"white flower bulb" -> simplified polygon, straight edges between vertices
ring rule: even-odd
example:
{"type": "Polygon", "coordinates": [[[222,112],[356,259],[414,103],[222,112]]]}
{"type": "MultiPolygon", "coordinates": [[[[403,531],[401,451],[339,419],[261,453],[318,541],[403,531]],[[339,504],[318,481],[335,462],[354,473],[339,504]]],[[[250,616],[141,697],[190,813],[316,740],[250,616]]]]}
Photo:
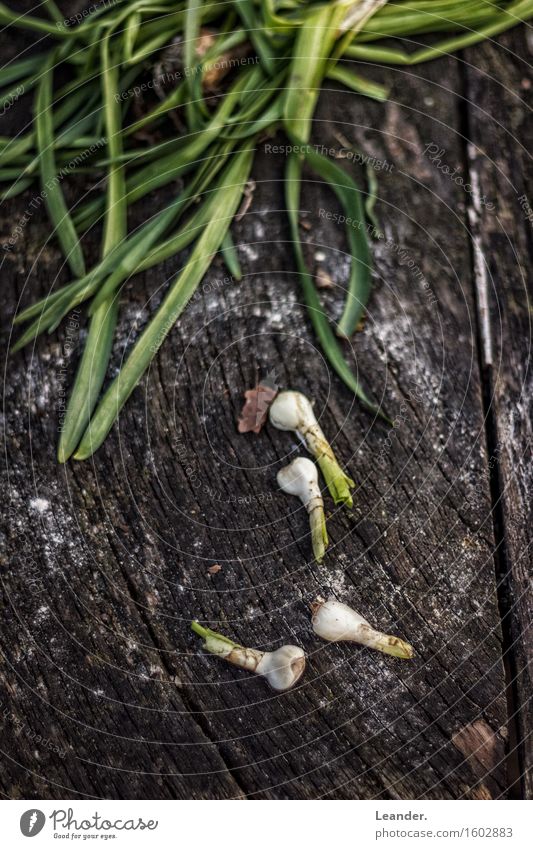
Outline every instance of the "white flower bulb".
{"type": "Polygon", "coordinates": [[[413,657],[413,650],[411,646],[399,638],[385,634],[376,630],[357,612],[348,606],[332,598],[326,601],[320,597],[311,605],[312,615],[312,626],[315,633],[322,638],[331,642],[342,641],[351,641],[400,658],[409,659],[413,657]]]}
{"type": "Polygon", "coordinates": [[[292,687],[300,678],[305,668],[305,653],[300,647],[292,645],[285,645],[274,651],[264,653],[256,668],[256,673],[265,677],[273,689],[283,691],[292,687]]]}
{"type": "Polygon", "coordinates": [[[299,392],[293,391],[283,391],[278,394],[270,406],[269,411],[269,417],[272,424],[279,429],[299,432],[303,436],[305,430],[318,425],[311,403],[306,396],[299,392]]]}
{"type": "Polygon", "coordinates": [[[269,418],[272,425],[281,430],[287,430],[296,432],[306,446],[308,451],[315,457],[321,470],[330,493],[336,503],[342,503],[352,506],[353,502],[351,494],[351,490],[355,485],[352,479],[345,474],[338,463],[331,447],[317,421],[310,401],[301,393],[293,391],[283,391],[276,396],[269,409],[269,418]]]}
{"type": "Polygon", "coordinates": [[[296,458],[290,464],[279,471],[277,475],[277,483],[284,492],[299,497],[309,513],[314,556],[317,562],[322,562],[328,542],[323,501],[318,481],[318,473],[315,464],[307,458],[296,458]]]}
{"type": "Polygon", "coordinates": [[[273,689],[280,692],[289,689],[296,684],[303,673],[305,668],[305,653],[299,646],[285,645],[272,652],[266,652],[241,646],[224,636],[202,626],[194,620],[191,624],[192,630],[204,639],[204,649],[224,659],[228,662],[238,667],[257,674],[265,678],[273,689]]]}

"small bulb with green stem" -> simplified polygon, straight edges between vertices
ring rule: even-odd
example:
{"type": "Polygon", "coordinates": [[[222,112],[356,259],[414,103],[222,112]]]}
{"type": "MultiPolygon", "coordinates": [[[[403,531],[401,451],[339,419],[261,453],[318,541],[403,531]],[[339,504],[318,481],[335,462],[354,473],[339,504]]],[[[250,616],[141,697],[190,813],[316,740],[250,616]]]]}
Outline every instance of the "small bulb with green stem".
{"type": "Polygon", "coordinates": [[[328,489],[336,504],[341,503],[351,507],[353,503],[351,491],[355,486],[354,481],[343,472],[315,416],[312,405],[306,396],[299,392],[293,391],[283,391],[276,396],[269,409],[269,420],[278,429],[296,432],[305,445],[310,454],[314,456],[324,477],[328,489]]]}
{"type": "Polygon", "coordinates": [[[318,482],[318,473],[315,464],[307,458],[299,457],[278,472],[277,477],[278,484],[283,491],[289,494],[298,496],[309,514],[313,551],[316,561],[320,563],[323,559],[328,542],[328,538],[324,510],[324,504],[318,482]]]}
{"type": "Polygon", "coordinates": [[[354,642],[393,656],[405,659],[411,659],[414,653],[412,646],[397,637],[388,635],[376,630],[355,610],[333,598],[325,600],[319,596],[311,605],[312,615],[312,626],[315,633],[323,639],[331,642],[344,641],[354,642]]]}
{"type": "Polygon", "coordinates": [[[305,667],[305,653],[300,647],[292,645],[285,645],[272,652],[266,652],[241,646],[230,639],[218,633],[200,625],[196,620],[191,623],[192,630],[204,640],[203,648],[207,651],[220,657],[236,666],[264,677],[273,689],[279,692],[287,690],[294,686],[303,674],[305,667]]]}

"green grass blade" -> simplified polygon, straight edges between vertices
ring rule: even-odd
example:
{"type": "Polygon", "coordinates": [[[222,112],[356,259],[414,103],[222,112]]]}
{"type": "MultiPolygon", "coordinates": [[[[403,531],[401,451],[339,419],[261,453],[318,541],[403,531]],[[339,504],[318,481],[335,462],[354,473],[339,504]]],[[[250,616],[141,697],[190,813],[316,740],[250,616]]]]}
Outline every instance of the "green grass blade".
{"type": "MultiPolygon", "coordinates": [[[[218,205],[215,186],[210,192],[204,203],[196,209],[185,225],[176,233],[165,240],[162,244],[150,251],[137,268],[138,272],[146,270],[177,254],[188,246],[216,213],[218,205]]],[[[218,171],[223,165],[229,153],[221,154],[210,171],[207,185],[211,184],[218,171]]],[[[205,183],[200,190],[198,197],[205,187],[205,183]]]]}
{"type": "Polygon", "coordinates": [[[186,83],[188,98],[185,104],[185,110],[187,125],[190,131],[198,130],[203,123],[202,118],[205,112],[201,91],[201,80],[200,75],[194,71],[198,63],[197,54],[197,47],[202,15],[202,0],[187,0],[185,12],[184,35],[184,61],[187,74],[186,83]]]}
{"type": "Polygon", "coordinates": [[[498,11],[490,21],[482,26],[476,27],[474,32],[468,32],[451,36],[429,47],[421,48],[410,54],[404,51],[381,45],[355,43],[349,46],[346,50],[344,55],[349,58],[385,64],[394,64],[410,66],[419,64],[445,56],[495,36],[533,17],[533,5],[530,0],[519,0],[498,11]]]}
{"type": "Polygon", "coordinates": [[[183,105],[186,95],[186,88],[184,80],[173,90],[167,95],[163,101],[155,106],[143,117],[137,120],[124,129],[125,135],[128,136],[134,134],[144,127],[152,124],[169,112],[183,105]]]}
{"type": "Polygon", "coordinates": [[[89,424],[74,458],[81,460],[92,455],[104,441],[119,413],[201,281],[221,244],[237,209],[248,177],[253,155],[252,149],[237,154],[225,173],[225,180],[218,193],[220,215],[212,218],[201,235],[186,266],[171,287],[160,307],[135,344],[120,372],[106,392],[89,424]]]}
{"type": "Polygon", "coordinates": [[[10,347],[10,353],[15,354],[41,333],[45,331],[46,327],[40,316],[28,326],[14,344],[10,347]]]}
{"type": "Polygon", "coordinates": [[[279,95],[275,101],[270,106],[266,107],[261,117],[254,120],[241,121],[238,125],[229,125],[229,129],[222,132],[221,137],[227,139],[232,139],[235,141],[253,136],[264,130],[272,130],[275,124],[282,118],[283,110],[283,95],[279,95]]]}
{"type": "Polygon", "coordinates": [[[177,253],[193,241],[197,234],[198,228],[205,226],[214,213],[216,197],[212,181],[224,163],[226,156],[223,152],[229,148],[226,144],[213,158],[213,163],[207,162],[207,167],[200,167],[192,180],[175,201],[152,220],[143,225],[128,241],[128,248],[122,255],[120,260],[92,302],[90,312],[94,311],[105,298],[113,294],[120,285],[135,273],[150,267],[177,253]],[[152,250],[154,245],[169,226],[180,218],[182,213],[193,201],[197,199],[207,186],[211,186],[211,195],[207,202],[197,209],[185,228],[152,250]]]}
{"type": "Polygon", "coordinates": [[[286,88],[284,107],[284,123],[288,133],[302,143],[307,143],[310,137],[312,120],[331,51],[335,42],[338,25],[342,17],[335,3],[319,7],[307,16],[305,24],[299,29],[294,48],[294,56],[292,60],[290,73],[286,88]]]}
{"type": "Polygon", "coordinates": [[[106,213],[102,253],[104,257],[125,238],[127,230],[127,213],[125,167],[118,162],[114,162],[122,155],[122,124],[120,104],[115,97],[119,89],[119,78],[117,66],[112,63],[110,52],[110,33],[102,41],[101,52],[102,74],[102,94],[104,106],[105,123],[109,157],[112,162],[109,168],[106,204],[106,213]]]}
{"type": "Polygon", "coordinates": [[[379,220],[375,212],[375,205],[378,198],[378,180],[373,165],[367,162],[366,169],[366,174],[368,189],[367,197],[365,201],[365,214],[367,219],[371,224],[373,228],[372,238],[382,238],[382,232],[379,220]]]}
{"type": "Polygon", "coordinates": [[[180,208],[176,203],[169,208],[155,220],[154,226],[143,228],[142,232],[130,240],[130,248],[108,278],[92,302],[90,309],[91,315],[100,307],[104,301],[115,293],[116,289],[136,271],[140,263],[147,255],[155,243],[179,214],[180,208]]]}
{"type": "Polygon", "coordinates": [[[305,263],[299,232],[298,219],[300,204],[300,193],[302,161],[297,155],[291,154],[287,163],[285,179],[286,202],[292,240],[296,263],[300,278],[304,297],[312,324],[325,356],[327,360],[338,375],[348,387],[371,412],[386,418],[379,408],[369,398],[343,357],[339,344],[324,313],[313,281],[305,263]]]}
{"type": "Polygon", "coordinates": [[[260,19],[256,12],[254,4],[251,0],[235,0],[234,4],[248,32],[249,37],[261,61],[262,66],[269,76],[273,76],[279,65],[279,58],[269,41],[266,30],[262,27],[260,19]]]}
{"type": "MultiPolygon", "coordinates": [[[[143,197],[150,191],[163,186],[193,169],[202,155],[214,141],[218,139],[227,123],[233,110],[249,85],[254,86],[261,81],[261,70],[254,66],[252,69],[247,68],[240,76],[226,95],[208,125],[178,149],[138,170],[127,179],[127,203],[132,204],[143,197]]],[[[96,198],[80,209],[75,217],[76,225],[81,228],[87,228],[97,221],[102,207],[101,198],[96,198]]]]}
{"type": "Polygon", "coordinates": [[[35,142],[35,134],[31,132],[27,134],[12,140],[2,149],[1,160],[4,165],[16,160],[19,156],[23,155],[32,150],[35,142]]]}
{"type": "Polygon", "coordinates": [[[220,249],[224,262],[230,274],[236,281],[240,281],[242,278],[242,270],[235,245],[232,238],[229,229],[222,242],[220,249]]]}
{"type": "Polygon", "coordinates": [[[124,43],[124,62],[128,63],[130,61],[134,51],[136,41],[140,31],[142,20],[141,14],[137,11],[130,15],[125,26],[123,39],[124,43]]]}
{"type": "Polygon", "coordinates": [[[54,0],[42,0],[42,4],[45,8],[50,18],[57,23],[64,24],[64,16],[57,6],[54,0]]]}
{"type": "Polygon", "coordinates": [[[337,327],[337,335],[346,338],[350,337],[357,327],[362,317],[371,292],[372,280],[371,276],[372,260],[368,242],[364,206],[360,191],[354,179],[336,164],[310,146],[306,146],[301,150],[306,161],[321,178],[327,181],[341,203],[346,220],[346,231],[352,257],[349,282],[344,310],[337,327]]]}
{"type": "Polygon", "coordinates": [[[59,463],[65,463],[75,450],[86,428],[103,384],[112,347],[112,343],[118,317],[118,299],[104,302],[91,318],[87,338],[70,397],[64,421],[60,427],[61,434],[57,454],[59,463]]]}
{"type": "Polygon", "coordinates": [[[51,35],[57,38],[71,38],[76,37],[76,32],[63,25],[61,26],[27,14],[12,12],[4,3],[0,3],[0,25],[14,25],[37,32],[51,35]]]}
{"type": "MultiPolygon", "coordinates": [[[[12,324],[17,325],[23,323],[35,317],[51,306],[58,302],[67,287],[62,287],[61,289],[47,295],[43,298],[20,311],[15,317],[12,324]]],[[[70,286],[73,284],[67,284],[70,286]]]]}
{"type": "Polygon", "coordinates": [[[18,180],[8,188],[1,192],[0,193],[0,200],[7,200],[15,197],[19,195],[32,185],[33,181],[33,178],[29,178],[25,179],[20,179],[18,180]]]}
{"type": "Polygon", "coordinates": [[[37,88],[35,103],[35,115],[36,137],[39,160],[42,191],[47,209],[62,250],[72,272],[77,278],[85,275],[85,265],[81,246],[64,198],[55,162],[52,95],[53,77],[52,65],[50,63],[45,69],[37,88]]]}
{"type": "MultiPolygon", "coordinates": [[[[88,334],[72,391],[69,400],[58,448],[58,462],[65,463],[75,450],[89,422],[103,384],[112,348],[112,343],[118,316],[118,298],[103,299],[91,315],[88,334]]],[[[102,252],[103,259],[125,240],[127,230],[127,206],[125,200],[125,183],[124,166],[116,163],[109,166],[102,252]]],[[[102,77],[102,92],[104,104],[105,124],[109,156],[112,161],[122,153],[121,118],[120,104],[115,96],[118,91],[118,70],[112,63],[110,53],[110,33],[104,37],[101,47],[102,77]]]]}
{"type": "MultiPolygon", "coordinates": [[[[227,97],[222,104],[226,109],[220,108],[214,116],[209,125],[193,136],[189,143],[179,149],[139,169],[128,178],[126,199],[129,205],[139,200],[151,191],[165,185],[182,176],[194,168],[198,160],[213,141],[219,137],[227,119],[230,105],[226,103],[227,97]]],[[[76,217],[76,222],[79,227],[88,227],[97,221],[102,207],[101,199],[96,198],[81,209],[76,217]]]]}
{"type": "Polygon", "coordinates": [[[106,267],[102,271],[100,266],[96,266],[93,270],[82,278],[72,281],[51,294],[45,296],[24,309],[14,318],[14,324],[21,324],[47,311],[52,305],[56,308],[61,308],[57,321],[47,324],[43,329],[48,329],[50,333],[56,328],[65,314],[94,294],[105,275],[106,267]]]}
{"type": "Polygon", "coordinates": [[[95,277],[88,275],[75,282],[73,288],[65,291],[54,307],[54,319],[48,323],[48,333],[53,333],[67,314],[94,294],[98,287],[95,277]]]}
{"type": "Polygon", "coordinates": [[[36,323],[32,333],[15,343],[17,350],[41,332],[53,332],[67,313],[94,295],[101,285],[103,280],[111,274],[116,276],[113,289],[135,272],[143,271],[156,265],[187,247],[207,224],[216,211],[216,192],[212,190],[206,202],[196,210],[184,228],[147,253],[137,264],[131,260],[136,258],[136,247],[141,240],[145,249],[148,243],[147,236],[154,228],[159,234],[161,218],[165,218],[168,225],[179,216],[185,208],[198,198],[207,186],[212,186],[215,176],[224,165],[231,152],[231,147],[227,143],[215,151],[199,170],[194,180],[169,207],[147,222],[106,256],[84,277],[71,282],[54,293],[48,295],[23,310],[15,318],[14,323],[19,324],[46,313],[47,319],[36,323]],[[53,305],[55,310],[50,318],[50,309],[53,305]]]}
{"type": "MultiPolygon", "coordinates": [[[[77,125],[81,118],[85,117],[86,111],[93,109],[95,101],[94,97],[88,98],[87,90],[83,86],[81,90],[70,93],[59,92],[55,101],[58,107],[54,109],[52,118],[54,131],[57,131],[54,141],[55,146],[59,146],[64,143],[65,138],[77,129],[77,125]],[[73,120],[69,121],[72,116],[73,120]]],[[[33,130],[24,135],[11,139],[4,146],[0,156],[3,165],[16,160],[34,148],[37,135],[33,130]]]]}
{"type": "Polygon", "coordinates": [[[39,335],[47,330],[49,331],[59,323],[65,314],[64,307],[64,297],[52,300],[51,296],[46,306],[42,306],[40,312],[31,324],[25,330],[11,349],[11,353],[15,353],[39,335]]]}
{"type": "Polygon", "coordinates": [[[0,69],[0,89],[12,83],[34,74],[42,65],[42,57],[38,56],[35,56],[24,59],[10,62],[0,69]]]}
{"type": "Polygon", "coordinates": [[[336,65],[328,70],[327,77],[341,83],[357,93],[367,96],[380,102],[386,101],[389,95],[389,89],[379,84],[365,78],[343,66],[336,65]]]}

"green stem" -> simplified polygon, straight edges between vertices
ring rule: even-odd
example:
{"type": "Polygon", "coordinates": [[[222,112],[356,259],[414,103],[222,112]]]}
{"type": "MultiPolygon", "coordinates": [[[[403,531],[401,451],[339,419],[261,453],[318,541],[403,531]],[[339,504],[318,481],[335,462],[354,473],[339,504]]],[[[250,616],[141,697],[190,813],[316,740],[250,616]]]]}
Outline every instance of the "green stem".
{"type": "Polygon", "coordinates": [[[0,3],[0,24],[11,24],[38,32],[52,35],[58,38],[77,38],[76,32],[63,25],[59,26],[57,23],[50,23],[40,18],[36,18],[32,16],[11,11],[4,3],[0,3]]]}
{"type": "Polygon", "coordinates": [[[327,77],[336,81],[356,92],[362,94],[378,101],[383,102],[387,100],[389,95],[389,88],[367,79],[355,73],[344,66],[336,65],[328,71],[327,77]]]}
{"type": "Polygon", "coordinates": [[[210,630],[202,626],[195,619],[191,623],[191,628],[196,634],[204,639],[206,639],[209,633],[215,633],[208,631],[210,630]]]}
{"type": "Polygon", "coordinates": [[[313,551],[316,562],[321,563],[325,555],[325,552],[329,542],[328,537],[324,510],[322,506],[317,505],[310,511],[310,520],[313,551]]]}
{"type": "Polygon", "coordinates": [[[52,20],[63,25],[64,16],[57,6],[54,0],[42,0],[42,3],[52,20]]]}
{"type": "Polygon", "coordinates": [[[209,222],[197,243],[186,266],[170,288],[162,304],[135,344],[120,372],[108,389],[89,424],[74,458],[79,460],[86,459],[94,453],[103,442],[127,400],[166,338],[205,274],[228,229],[238,206],[250,169],[254,149],[238,153],[225,173],[225,184],[221,185],[219,197],[221,213],[209,222]]]}
{"type": "Polygon", "coordinates": [[[35,103],[35,115],[36,135],[41,181],[41,195],[44,199],[57,238],[72,272],[77,278],[86,274],[82,249],[62,191],[61,178],[57,170],[54,151],[53,94],[53,75],[54,53],[52,53],[37,87],[35,103]]]}
{"type": "MultiPolygon", "coordinates": [[[[75,450],[89,422],[103,384],[111,353],[113,339],[118,317],[118,300],[113,293],[112,297],[102,300],[97,309],[91,315],[88,334],[68,406],[58,448],[58,459],[60,463],[66,462],[75,450]]],[[[125,239],[127,232],[127,207],[124,199],[125,191],[125,179],[123,165],[110,165],[109,169],[102,253],[104,260],[125,239]]],[[[120,107],[115,97],[118,87],[118,74],[110,59],[109,43],[110,37],[109,32],[102,41],[102,92],[104,104],[108,150],[111,159],[119,156],[122,151],[120,107]]]]}
{"type": "Polygon", "coordinates": [[[304,297],[312,324],[328,362],[344,382],[369,410],[388,421],[384,413],[369,399],[364,390],[343,357],[338,341],[334,334],[322,308],[315,286],[305,263],[298,225],[298,215],[300,203],[300,193],[302,162],[300,156],[292,153],[287,162],[285,181],[286,202],[295,259],[301,282],[304,297]]]}
{"type": "Polygon", "coordinates": [[[224,657],[233,650],[242,648],[241,646],[223,635],[210,629],[200,625],[195,619],[191,623],[191,629],[204,640],[204,649],[216,655],[224,657]]]}
{"type": "Polygon", "coordinates": [[[412,646],[400,639],[400,638],[380,633],[374,644],[374,648],[383,653],[396,657],[404,659],[412,659],[414,652],[412,646]]]}
{"type": "Polygon", "coordinates": [[[236,248],[229,229],[221,245],[220,254],[221,252],[226,267],[230,274],[236,281],[240,281],[242,278],[242,272],[236,248]]]}
{"type": "Polygon", "coordinates": [[[103,384],[112,347],[112,343],[118,315],[118,300],[105,302],[91,318],[87,338],[70,397],[64,423],[62,427],[57,454],[59,463],[65,463],[75,450],[86,428],[103,384]]]}
{"type": "Polygon", "coordinates": [[[497,16],[484,26],[476,27],[475,31],[452,36],[434,45],[417,50],[410,54],[397,49],[368,44],[352,44],[346,49],[345,56],[351,58],[386,64],[395,64],[411,66],[433,60],[473,45],[504,32],[518,23],[533,17],[533,5],[530,0],[519,0],[499,12],[497,16]]]}
{"type": "Polygon", "coordinates": [[[288,133],[300,142],[307,143],[310,137],[313,116],[332,48],[337,36],[337,28],[345,11],[334,3],[330,3],[325,6],[318,7],[307,17],[306,22],[299,30],[294,47],[294,57],[292,61],[290,75],[287,82],[284,109],[284,123],[288,133]]]}
{"type": "Polygon", "coordinates": [[[320,468],[330,494],[336,504],[342,503],[350,507],[354,506],[351,491],[355,486],[355,482],[347,475],[342,470],[332,453],[321,453],[316,459],[320,468]]]}
{"type": "Polygon", "coordinates": [[[372,282],[371,272],[372,266],[372,258],[368,242],[363,201],[357,185],[353,179],[333,161],[319,153],[310,145],[304,145],[302,149],[302,154],[307,162],[321,177],[327,181],[341,203],[345,214],[347,237],[352,257],[344,309],[336,329],[337,336],[348,339],[355,331],[364,313],[371,292],[372,282]]]}

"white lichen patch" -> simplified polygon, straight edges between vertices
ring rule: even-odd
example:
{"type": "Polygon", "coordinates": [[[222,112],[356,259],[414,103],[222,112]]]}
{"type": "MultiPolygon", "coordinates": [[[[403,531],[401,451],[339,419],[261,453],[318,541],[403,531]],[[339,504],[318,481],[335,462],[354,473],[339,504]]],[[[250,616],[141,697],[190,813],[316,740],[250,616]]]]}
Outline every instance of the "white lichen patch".
{"type": "Polygon", "coordinates": [[[37,497],[30,500],[30,508],[40,514],[46,513],[50,508],[50,502],[45,499],[37,497]]]}

